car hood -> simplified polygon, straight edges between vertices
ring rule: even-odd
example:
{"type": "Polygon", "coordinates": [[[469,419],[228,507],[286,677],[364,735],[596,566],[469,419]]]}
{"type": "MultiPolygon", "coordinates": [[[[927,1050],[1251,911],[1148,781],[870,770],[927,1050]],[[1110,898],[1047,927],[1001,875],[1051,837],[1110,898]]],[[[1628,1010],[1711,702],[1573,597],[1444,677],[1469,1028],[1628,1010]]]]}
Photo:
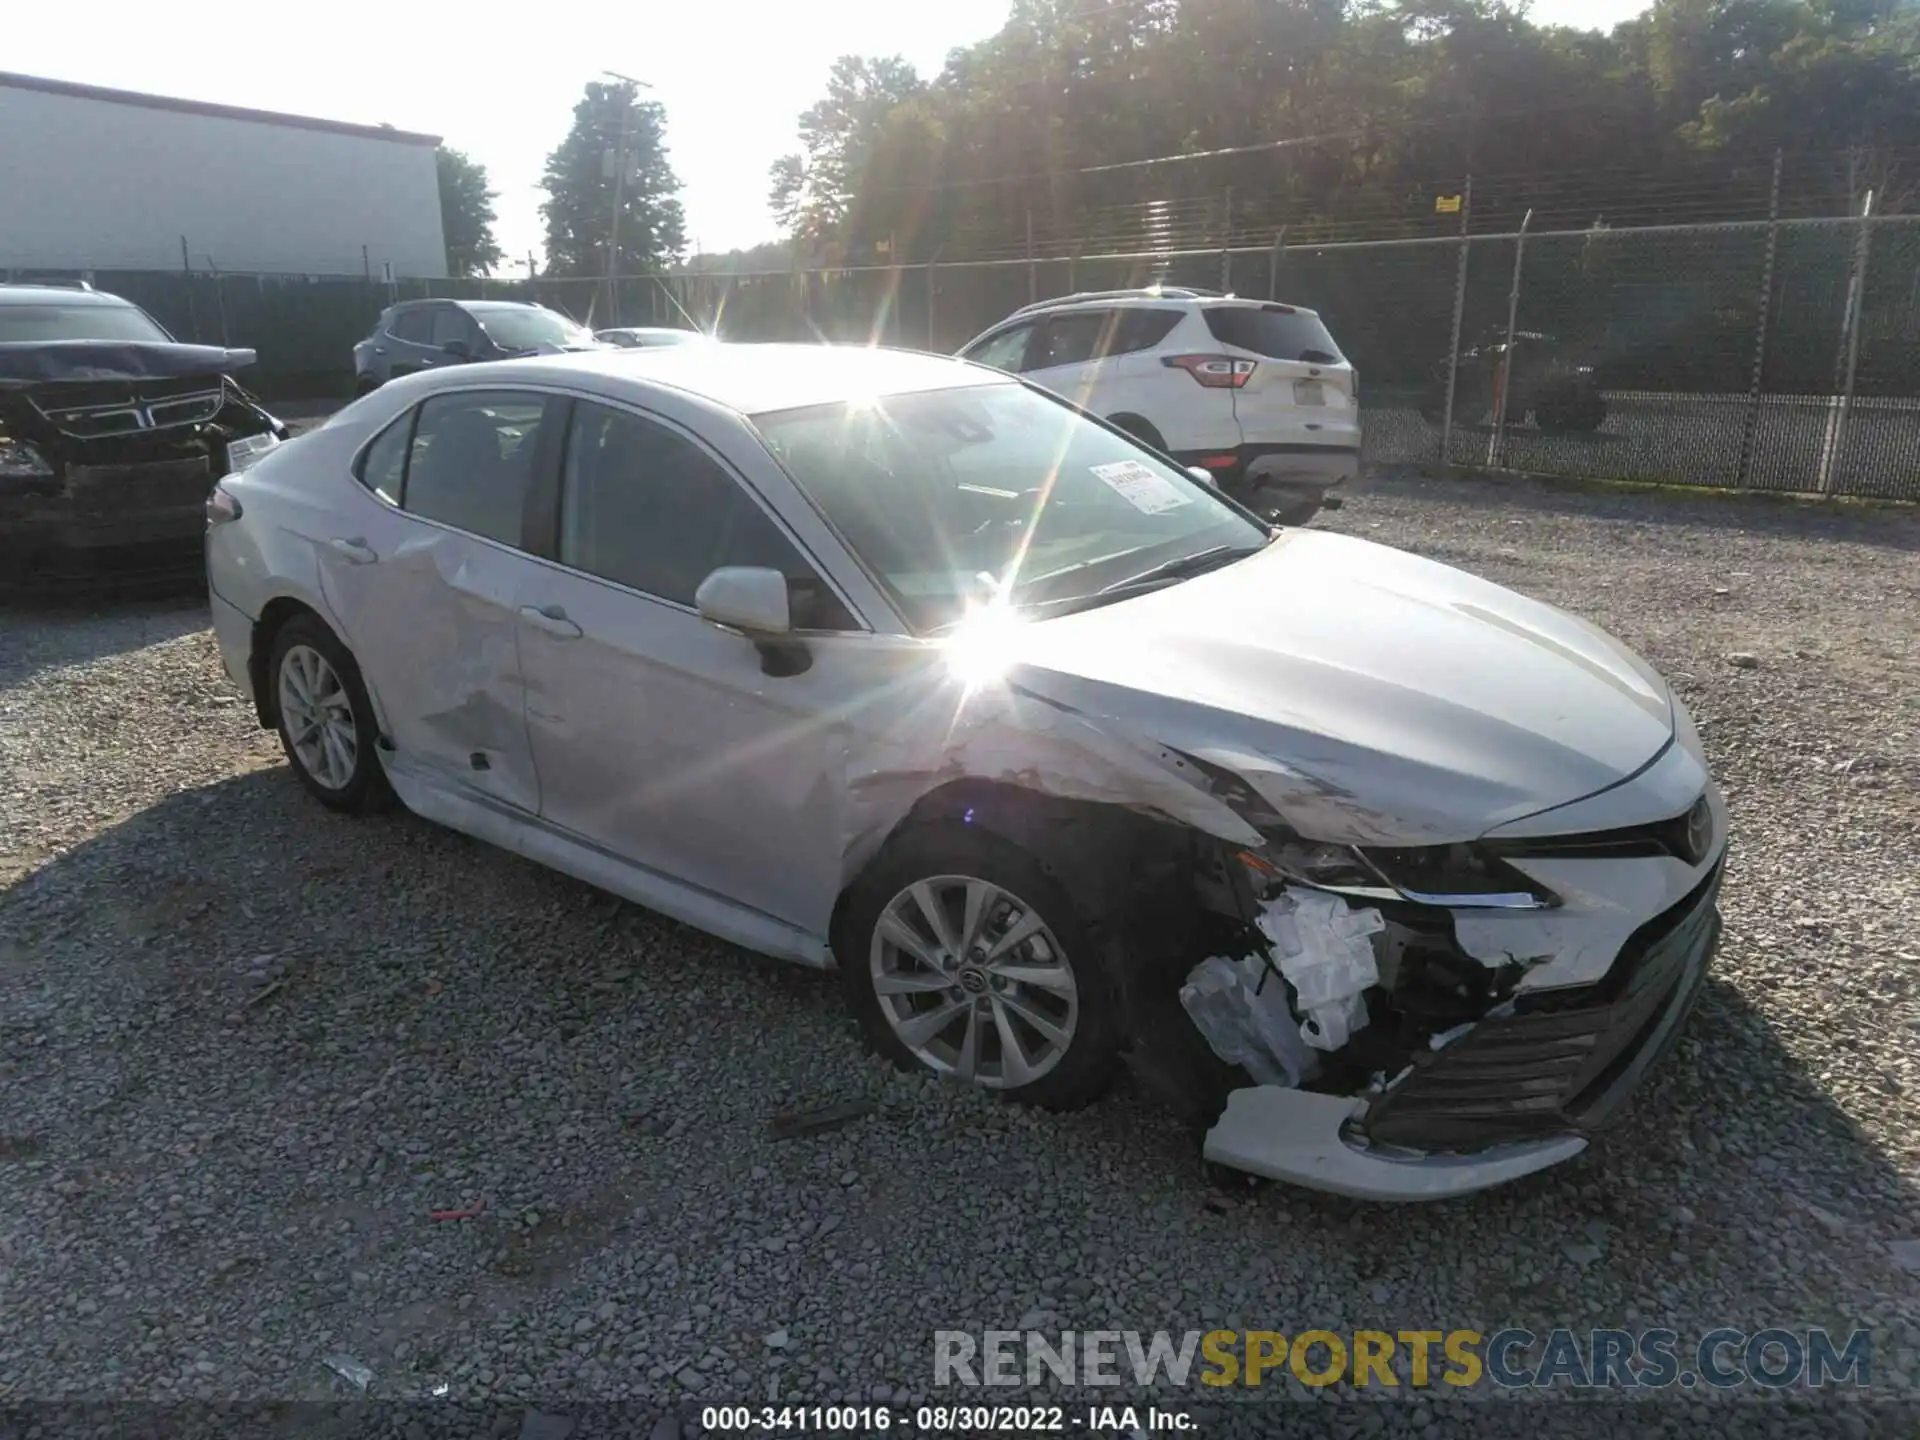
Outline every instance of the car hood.
{"type": "Polygon", "coordinates": [[[1289,529],[1258,556],[1133,599],[1018,628],[1009,641],[1007,681],[1021,690],[1242,775],[1303,835],[1348,844],[1429,844],[1476,838],[1494,827],[1610,788],[1643,768],[1671,743],[1674,723],[1669,689],[1644,661],[1604,632],[1572,615],[1439,563],[1365,541],[1319,531],[1289,529]]]}
{"type": "Polygon", "coordinates": [[[80,340],[70,341],[0,343],[0,387],[17,388],[50,382],[159,379],[225,374],[257,363],[255,350],[170,342],[80,340]]]}

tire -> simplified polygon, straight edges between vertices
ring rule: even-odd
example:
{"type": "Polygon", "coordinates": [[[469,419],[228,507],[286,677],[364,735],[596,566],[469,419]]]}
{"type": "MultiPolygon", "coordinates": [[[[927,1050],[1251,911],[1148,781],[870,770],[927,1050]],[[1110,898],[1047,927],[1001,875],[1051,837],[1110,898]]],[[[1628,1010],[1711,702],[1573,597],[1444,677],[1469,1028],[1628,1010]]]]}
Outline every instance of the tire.
{"type": "Polygon", "coordinates": [[[352,655],[320,618],[305,612],[288,619],[274,635],[267,673],[270,701],[282,747],[297,778],[314,797],[327,806],[350,814],[388,809],[396,799],[377,754],[378,730],[370,698],[352,655]],[[334,724],[302,727],[299,697],[304,692],[314,698],[304,715],[330,717],[334,724]],[[351,735],[351,747],[341,744],[351,735]]]}
{"type": "Polygon", "coordinates": [[[1165,441],[1155,426],[1141,416],[1124,413],[1108,417],[1108,423],[1157,451],[1165,453],[1166,449],[1165,441]]]}
{"type": "Polygon", "coordinates": [[[1058,1110],[1077,1109],[1100,1097],[1113,1077],[1119,1053],[1118,1004],[1090,928],[1064,889],[1033,856],[1011,843],[963,824],[943,823],[910,830],[889,845],[850,894],[837,957],[846,1001],[873,1048],[903,1068],[929,1070],[997,1091],[1013,1100],[1058,1110]],[[954,959],[943,984],[934,968],[941,947],[915,892],[924,893],[945,917],[945,938],[958,939],[966,921],[970,887],[983,887],[977,956],[992,954],[992,937],[1037,918],[1038,929],[991,964],[954,959]],[[896,939],[904,922],[915,945],[911,950],[896,939]]]}

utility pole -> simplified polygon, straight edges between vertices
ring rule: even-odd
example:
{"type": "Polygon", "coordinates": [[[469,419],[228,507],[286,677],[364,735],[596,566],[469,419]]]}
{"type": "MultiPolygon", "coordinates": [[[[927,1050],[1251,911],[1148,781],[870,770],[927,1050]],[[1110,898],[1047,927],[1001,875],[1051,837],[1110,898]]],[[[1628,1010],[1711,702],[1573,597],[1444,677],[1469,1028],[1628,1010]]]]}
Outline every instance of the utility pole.
{"type": "MultiPolygon", "coordinates": [[[[620,131],[610,158],[613,169],[613,204],[606,268],[609,325],[618,325],[620,321],[618,291],[619,233],[624,194],[624,183],[630,166],[635,96],[629,93],[622,96],[620,131]]],[[[609,70],[603,70],[603,74],[626,86],[651,89],[649,83],[609,70]]]]}

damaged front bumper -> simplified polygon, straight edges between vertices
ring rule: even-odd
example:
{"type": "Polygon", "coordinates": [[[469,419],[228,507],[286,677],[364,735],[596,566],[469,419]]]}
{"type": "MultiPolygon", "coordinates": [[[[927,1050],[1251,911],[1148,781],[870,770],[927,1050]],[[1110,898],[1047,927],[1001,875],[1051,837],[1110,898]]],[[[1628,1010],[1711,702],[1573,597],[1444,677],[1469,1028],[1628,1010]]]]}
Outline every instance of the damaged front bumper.
{"type": "Polygon", "coordinates": [[[1602,982],[1573,990],[1522,993],[1507,1012],[1480,1021],[1451,1043],[1417,1058],[1379,1093],[1349,1097],[1264,1085],[1237,1090],[1205,1141],[1207,1159],[1253,1173],[1359,1198],[1393,1201],[1444,1198],[1498,1185],[1571,1158],[1615,1118],[1644,1075],[1675,1043],[1702,987],[1722,927],[1716,902],[1722,869],[1718,863],[1693,894],[1637,932],[1602,982]]]}
{"type": "Polygon", "coordinates": [[[1422,895],[1405,880],[1376,889],[1296,878],[1314,857],[1284,846],[1238,857],[1256,882],[1249,928],[1270,940],[1239,961],[1211,960],[1195,972],[1181,999],[1214,1052],[1259,1083],[1234,1091],[1205,1144],[1207,1158],[1258,1174],[1357,1197],[1405,1200],[1463,1195],[1569,1159],[1616,1117],[1649,1068],[1673,1046],[1698,996],[1721,930],[1718,902],[1728,831],[1726,805],[1688,744],[1642,773],[1638,811],[1675,818],[1618,826],[1626,816],[1568,806],[1572,830],[1498,840],[1499,890],[1524,885],[1526,892],[1479,897],[1422,895]],[[1263,1012],[1261,1035],[1276,1034],[1276,1012],[1300,1027],[1261,1048],[1278,1066],[1245,1065],[1255,1012],[1263,1012]],[[1372,934],[1372,956],[1341,935],[1372,934]],[[1231,1026],[1218,1023],[1230,997],[1240,1002],[1231,1026]],[[1338,891],[1346,916],[1326,914],[1338,891]],[[1237,970],[1238,995],[1222,995],[1237,970]]]}

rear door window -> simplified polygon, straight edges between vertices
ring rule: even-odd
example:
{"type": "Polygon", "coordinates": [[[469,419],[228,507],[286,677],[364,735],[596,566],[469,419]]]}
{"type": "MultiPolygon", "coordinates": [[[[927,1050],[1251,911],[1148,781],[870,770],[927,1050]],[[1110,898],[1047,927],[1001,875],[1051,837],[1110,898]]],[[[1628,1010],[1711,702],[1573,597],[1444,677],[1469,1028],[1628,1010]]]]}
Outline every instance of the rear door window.
{"type": "Polygon", "coordinates": [[[419,407],[402,494],[402,506],[413,514],[518,548],[523,547],[523,516],[533,479],[537,437],[547,403],[541,395],[502,390],[463,392],[430,398],[419,407]]]}
{"type": "Polygon", "coordinates": [[[1336,343],[1317,316],[1281,305],[1223,305],[1206,307],[1204,313],[1209,332],[1221,343],[1274,359],[1329,365],[1343,362],[1336,343]]]}
{"type": "Polygon", "coordinates": [[[1095,310],[1056,315],[1047,320],[1039,336],[1037,347],[1027,368],[1033,370],[1087,363],[1095,358],[1113,321],[1113,311],[1095,310]]]}

